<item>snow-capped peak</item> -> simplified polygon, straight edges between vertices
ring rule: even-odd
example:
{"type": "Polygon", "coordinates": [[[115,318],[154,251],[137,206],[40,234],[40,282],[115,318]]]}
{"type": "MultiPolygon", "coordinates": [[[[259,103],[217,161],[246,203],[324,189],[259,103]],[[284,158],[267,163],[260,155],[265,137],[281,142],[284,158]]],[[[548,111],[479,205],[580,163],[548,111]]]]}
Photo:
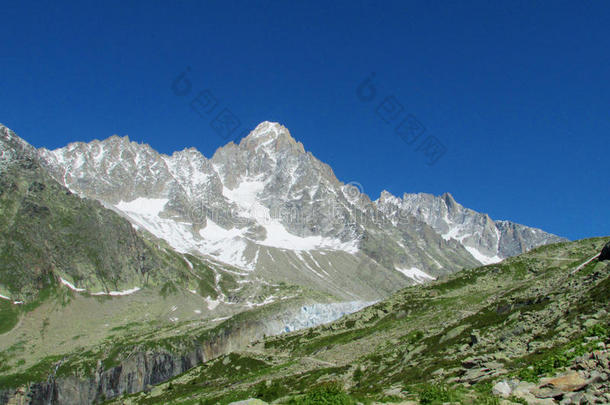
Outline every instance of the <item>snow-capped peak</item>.
{"type": "MultiPolygon", "coordinates": [[[[516,247],[500,241],[503,234],[522,234],[521,230],[507,225],[497,226],[485,215],[472,212],[457,204],[449,194],[439,197],[428,194],[406,194],[402,199],[384,190],[375,204],[357,187],[342,183],[337,179],[329,166],[318,160],[293,138],[287,128],[277,122],[264,121],[237,145],[233,142],[219,148],[209,160],[193,147],[168,155],[158,153],[148,145],[130,141],[128,137],[114,136],[105,140],[71,144],[55,151],[40,150],[38,155],[57,180],[81,195],[97,199],[128,217],[136,227],[165,240],[178,251],[202,254],[244,270],[254,270],[292,277],[292,268],[317,280],[336,271],[343,283],[353,279],[350,272],[371,249],[385,259],[385,264],[374,261],[371,270],[384,272],[387,285],[393,287],[406,281],[394,269],[392,264],[400,261],[402,269],[417,268],[433,277],[461,268],[516,253],[519,246],[531,245],[519,239],[516,247]],[[427,260],[419,252],[429,246],[442,246],[441,251],[430,247],[427,260]],[[453,242],[445,243],[454,238],[461,246],[453,242]]],[[[528,234],[523,240],[545,240],[540,238],[530,238],[528,234]]]]}
{"type": "Polygon", "coordinates": [[[402,201],[401,199],[395,196],[386,190],[382,190],[380,194],[380,196],[376,202],[377,204],[381,203],[382,204],[387,204],[387,203],[395,205],[400,205],[402,201]]]}
{"type": "Polygon", "coordinates": [[[276,136],[281,132],[288,132],[287,128],[277,122],[264,121],[257,125],[255,129],[251,131],[247,138],[256,138],[272,134],[276,136]]]}
{"type": "Polygon", "coordinates": [[[288,129],[279,123],[275,122],[264,121],[255,128],[249,135],[242,139],[239,145],[251,151],[259,151],[261,148],[267,151],[279,151],[285,149],[289,149],[296,152],[304,153],[305,151],[303,145],[292,137],[288,129]]]}

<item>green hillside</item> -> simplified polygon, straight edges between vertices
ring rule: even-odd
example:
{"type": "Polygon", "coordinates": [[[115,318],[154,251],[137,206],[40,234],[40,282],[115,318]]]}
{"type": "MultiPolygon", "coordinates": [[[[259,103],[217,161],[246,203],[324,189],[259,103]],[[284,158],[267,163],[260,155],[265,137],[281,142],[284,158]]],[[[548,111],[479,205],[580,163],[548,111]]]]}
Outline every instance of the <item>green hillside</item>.
{"type": "MultiPolygon", "coordinates": [[[[224,403],[253,397],[281,403],[330,403],[418,401],[422,403],[439,403],[453,401],[464,403],[499,403],[500,399],[491,392],[492,384],[504,379],[532,390],[510,397],[511,402],[523,404],[542,378],[564,372],[591,353],[606,360],[609,328],[610,262],[587,261],[598,253],[610,238],[595,238],[545,246],[498,264],[465,271],[426,285],[406,288],[390,298],[331,324],[266,339],[251,345],[248,349],[217,358],[147,392],[121,398],[117,403],[160,404],[173,403],[224,403]]],[[[589,383],[590,390],[602,396],[606,387],[589,383]]]]}

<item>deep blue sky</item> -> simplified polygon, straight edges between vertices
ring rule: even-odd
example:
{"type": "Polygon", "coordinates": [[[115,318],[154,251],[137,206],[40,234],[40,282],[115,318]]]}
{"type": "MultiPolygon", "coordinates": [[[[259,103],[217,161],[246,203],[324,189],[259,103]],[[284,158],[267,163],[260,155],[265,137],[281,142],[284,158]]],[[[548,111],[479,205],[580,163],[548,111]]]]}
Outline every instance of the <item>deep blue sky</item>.
{"type": "Polygon", "coordinates": [[[227,107],[242,121],[241,129],[252,128],[263,119],[281,122],[317,157],[331,165],[342,182],[357,181],[374,200],[384,188],[397,195],[407,192],[452,193],[458,202],[498,219],[508,219],[544,229],[572,239],[610,234],[609,134],[610,130],[610,2],[513,1],[457,2],[349,2],[226,1],[202,2],[179,1],[103,2],[64,5],[59,2],[3,2],[0,30],[0,120],[34,145],[55,148],[77,140],[103,139],[115,133],[148,143],[166,153],[194,145],[208,157],[225,142],[208,124],[214,116],[201,117],[188,106],[195,93],[207,88],[218,100],[218,110],[227,107]],[[423,136],[434,135],[448,150],[436,164],[429,167],[425,154],[403,141],[376,113],[376,106],[390,94],[427,128],[423,136]],[[376,99],[366,104],[358,99],[356,88],[371,72],[375,72],[376,99]],[[170,83],[188,66],[192,87],[191,96],[174,95],[170,83]]]}

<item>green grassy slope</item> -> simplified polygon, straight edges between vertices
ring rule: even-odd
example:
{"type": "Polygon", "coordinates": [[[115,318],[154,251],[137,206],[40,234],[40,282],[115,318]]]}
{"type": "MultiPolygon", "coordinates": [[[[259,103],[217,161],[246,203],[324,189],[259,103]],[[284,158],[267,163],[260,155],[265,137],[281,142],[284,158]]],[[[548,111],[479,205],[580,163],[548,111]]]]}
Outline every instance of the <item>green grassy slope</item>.
{"type": "Polygon", "coordinates": [[[42,289],[51,285],[62,277],[79,287],[94,292],[126,290],[135,286],[162,285],[166,283],[185,283],[189,277],[189,266],[180,256],[141,237],[128,221],[94,201],[78,197],[53,180],[34,159],[24,156],[4,169],[0,178],[0,292],[14,300],[32,301],[42,289]]]}
{"type": "Polygon", "coordinates": [[[461,401],[465,403],[499,403],[490,394],[490,382],[513,375],[523,380],[535,380],[564,366],[577,354],[592,347],[601,339],[607,339],[610,305],[610,262],[594,261],[574,273],[579,266],[597,253],[610,238],[595,238],[581,241],[548,245],[498,264],[460,272],[427,285],[406,288],[388,299],[328,325],[265,339],[240,352],[225,356],[194,369],[148,392],[121,398],[119,402],[148,404],[167,403],[222,403],[252,397],[281,402],[306,403],[309,395],[328,395],[326,385],[338,383],[350,398],[363,401],[390,400],[397,390],[426,404],[427,398],[461,401]]]}

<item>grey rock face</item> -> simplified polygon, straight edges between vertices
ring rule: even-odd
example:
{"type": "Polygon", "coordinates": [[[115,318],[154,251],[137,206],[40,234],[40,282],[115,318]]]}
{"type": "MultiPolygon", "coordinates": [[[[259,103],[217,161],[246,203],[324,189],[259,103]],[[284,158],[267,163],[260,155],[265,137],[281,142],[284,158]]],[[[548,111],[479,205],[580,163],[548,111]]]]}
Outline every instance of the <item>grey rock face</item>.
{"type": "Polygon", "coordinates": [[[480,263],[487,264],[497,262],[505,258],[517,255],[538,246],[550,243],[566,241],[566,239],[545,232],[539,229],[533,228],[507,221],[494,221],[489,216],[464,207],[455,201],[449,192],[439,196],[424,193],[412,194],[405,193],[402,199],[394,196],[384,190],[376,203],[379,209],[389,215],[395,216],[402,215],[412,215],[429,225],[446,240],[455,240],[465,247],[480,263]]]}
{"type": "Polygon", "coordinates": [[[268,323],[260,320],[253,322],[246,322],[225,330],[204,342],[195,342],[195,348],[183,353],[171,353],[164,351],[137,351],[114,367],[104,370],[100,362],[94,376],[82,376],[50,377],[46,382],[38,382],[7,390],[0,390],[0,403],[49,404],[58,404],[83,405],[96,403],[125,394],[140,392],[180,374],[204,362],[246,345],[253,340],[262,338],[269,330],[268,323]]]}

